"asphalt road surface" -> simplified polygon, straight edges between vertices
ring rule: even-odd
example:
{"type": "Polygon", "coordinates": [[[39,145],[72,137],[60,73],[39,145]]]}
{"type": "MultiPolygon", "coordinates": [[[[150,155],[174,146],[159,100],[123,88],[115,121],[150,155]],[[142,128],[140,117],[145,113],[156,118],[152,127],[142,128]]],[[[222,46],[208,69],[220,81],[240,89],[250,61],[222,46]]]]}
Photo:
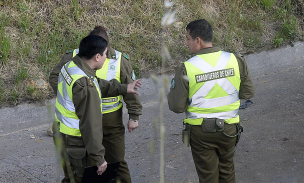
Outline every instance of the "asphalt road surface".
{"type": "MultiPolygon", "coordinates": [[[[255,103],[244,109],[239,112],[244,129],[235,156],[236,179],[238,183],[301,183],[304,179],[304,69],[304,46],[303,42],[297,42],[294,47],[287,46],[279,49],[257,53],[245,56],[252,74],[256,90],[255,98],[250,99],[255,103]]],[[[13,108],[0,108],[0,182],[60,182],[63,174],[60,167],[55,152],[52,138],[48,136],[46,130],[52,124],[55,99],[44,102],[46,104],[23,104],[13,108]]],[[[151,79],[143,79],[143,88],[139,91],[143,106],[143,114],[140,118],[139,127],[133,133],[126,132],[126,157],[132,177],[133,183],[154,183],[159,181],[160,153],[160,142],[159,123],[155,125],[155,118],[159,118],[160,110],[160,103],[158,99],[158,85],[154,85],[151,79]]],[[[170,111],[165,100],[164,118],[166,132],[165,145],[165,182],[171,183],[190,183],[199,182],[192,158],[190,148],[184,147],[181,140],[182,120],[185,114],[176,114],[170,111]]],[[[124,110],[124,122],[127,122],[126,110],[124,110]]]]}

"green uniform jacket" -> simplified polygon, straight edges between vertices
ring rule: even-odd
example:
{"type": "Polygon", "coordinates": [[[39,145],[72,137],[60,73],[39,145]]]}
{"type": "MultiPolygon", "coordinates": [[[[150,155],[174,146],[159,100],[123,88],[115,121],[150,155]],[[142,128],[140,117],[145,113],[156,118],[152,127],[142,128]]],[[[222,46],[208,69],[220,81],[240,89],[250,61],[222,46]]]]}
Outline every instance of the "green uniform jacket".
{"type": "MultiPolygon", "coordinates": [[[[89,78],[83,77],[75,82],[72,89],[73,98],[73,102],[75,107],[75,112],[79,119],[79,128],[81,133],[81,137],[83,140],[88,154],[93,161],[95,161],[97,166],[99,166],[105,161],[104,158],[105,150],[100,140],[103,138],[103,126],[101,120],[101,113],[100,102],[99,104],[100,99],[98,93],[94,84],[89,78]]],[[[127,85],[121,85],[117,80],[113,80],[109,81],[103,80],[97,78],[101,91],[102,95],[108,95],[109,93],[118,95],[127,93],[127,85]]],[[[95,72],[79,57],[77,56],[73,58],[74,63],[86,74],[89,76],[95,76],[95,72]]],[[[74,138],[71,135],[70,138],[74,138]]]]}
{"type": "MultiPolygon", "coordinates": [[[[138,95],[134,94],[125,94],[124,96],[123,94],[123,99],[126,104],[126,106],[128,110],[129,118],[131,118],[135,120],[138,120],[140,115],[142,114],[142,106],[139,100],[139,99],[138,95]]],[[[56,95],[57,91],[58,77],[61,69],[63,66],[65,64],[72,59],[73,54],[72,52],[64,55],[61,60],[54,68],[50,74],[49,79],[50,84],[56,95]]],[[[131,75],[133,69],[132,68],[131,62],[129,61],[129,57],[124,54],[122,54],[121,65],[120,76],[122,85],[123,84],[128,84],[132,82],[133,82],[131,75]]],[[[104,121],[111,121],[113,115],[114,116],[119,116],[119,110],[111,113],[105,114],[103,116],[104,121]]],[[[111,59],[113,55],[116,55],[114,50],[112,47],[108,46],[107,57],[111,59]]],[[[108,95],[103,95],[103,97],[106,97],[115,96],[112,94],[108,95]]]]}
{"type": "MultiPolygon", "coordinates": [[[[172,81],[170,91],[167,97],[168,97],[168,101],[169,109],[174,112],[177,113],[182,113],[186,111],[187,110],[189,93],[189,83],[187,79],[186,78],[187,74],[186,69],[184,63],[182,63],[177,69],[175,73],[175,76],[172,81]]],[[[241,82],[240,85],[239,98],[242,99],[250,99],[254,94],[254,87],[251,76],[250,75],[247,64],[245,60],[242,56],[236,55],[235,55],[237,59],[239,65],[241,82]]],[[[220,51],[220,49],[216,47],[211,47],[213,48],[209,48],[203,49],[197,52],[196,55],[206,54],[220,51]]]]}

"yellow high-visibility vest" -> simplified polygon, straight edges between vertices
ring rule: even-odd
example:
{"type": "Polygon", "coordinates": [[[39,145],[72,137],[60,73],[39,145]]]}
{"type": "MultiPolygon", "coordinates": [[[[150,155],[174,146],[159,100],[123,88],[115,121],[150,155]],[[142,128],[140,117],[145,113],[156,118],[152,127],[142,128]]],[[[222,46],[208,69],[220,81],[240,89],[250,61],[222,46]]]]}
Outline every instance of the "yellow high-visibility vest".
{"type": "Polygon", "coordinates": [[[230,124],[239,122],[238,112],[240,104],[239,94],[240,82],[241,82],[238,62],[234,54],[222,51],[215,52],[206,54],[198,55],[185,62],[185,66],[189,80],[189,90],[188,105],[186,113],[186,118],[184,119],[184,123],[188,123],[192,125],[201,125],[203,121],[203,118],[215,118],[224,119],[226,123],[230,124]]]}
{"type": "MultiPolygon", "coordinates": [[[[113,55],[111,59],[107,58],[106,59],[102,68],[96,71],[96,76],[101,79],[103,79],[109,81],[113,79],[115,79],[121,83],[120,77],[121,57],[122,54],[118,51],[115,50],[115,55],[113,55]]],[[[105,114],[110,113],[119,110],[122,106],[122,96],[120,95],[118,96],[112,97],[102,98],[103,108],[102,110],[104,115],[105,114]]],[[[79,50],[75,49],[73,52],[73,57],[77,55],[79,50]]]]}
{"type": "MultiPolygon", "coordinates": [[[[79,128],[79,119],[76,114],[75,107],[73,101],[72,91],[73,85],[77,80],[83,77],[89,77],[72,61],[70,61],[63,66],[59,75],[58,82],[58,88],[56,100],[55,117],[55,121],[60,122],[60,132],[68,135],[75,136],[81,136],[79,128]]],[[[102,111],[102,101],[100,87],[95,77],[94,79],[94,84],[99,95],[100,101],[100,107],[102,111]]],[[[102,117],[100,115],[100,120],[102,117]]]]}

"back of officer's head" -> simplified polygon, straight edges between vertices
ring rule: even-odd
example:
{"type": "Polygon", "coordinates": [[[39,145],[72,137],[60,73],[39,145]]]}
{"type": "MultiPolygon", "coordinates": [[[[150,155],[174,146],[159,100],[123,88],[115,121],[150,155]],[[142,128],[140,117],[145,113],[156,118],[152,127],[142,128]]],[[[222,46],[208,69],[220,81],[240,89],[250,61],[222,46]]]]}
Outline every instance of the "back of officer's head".
{"type": "Polygon", "coordinates": [[[191,22],[187,25],[186,30],[189,31],[190,36],[194,39],[198,37],[202,39],[205,42],[212,42],[213,33],[212,28],[212,27],[209,22],[204,19],[199,19],[201,20],[196,20],[191,22]]]}
{"type": "Polygon", "coordinates": [[[93,58],[92,57],[98,53],[102,55],[106,48],[108,44],[106,40],[103,37],[95,35],[90,35],[82,39],[80,43],[78,56],[82,58],[89,59],[93,58]]]}
{"type": "Polygon", "coordinates": [[[91,31],[89,35],[97,35],[102,37],[107,40],[108,43],[109,41],[108,36],[106,30],[103,26],[95,26],[94,30],[91,31]]]}

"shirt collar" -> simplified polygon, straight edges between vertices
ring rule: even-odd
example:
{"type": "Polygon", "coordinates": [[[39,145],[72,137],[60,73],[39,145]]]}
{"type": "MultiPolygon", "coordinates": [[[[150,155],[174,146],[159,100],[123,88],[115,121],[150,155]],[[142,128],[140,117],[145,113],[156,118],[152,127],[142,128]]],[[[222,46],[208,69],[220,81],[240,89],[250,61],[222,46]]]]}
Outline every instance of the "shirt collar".
{"type": "Polygon", "coordinates": [[[73,58],[73,62],[89,77],[92,78],[92,76],[95,77],[95,71],[91,69],[91,67],[77,55],[73,58]]]}
{"type": "Polygon", "coordinates": [[[114,56],[116,59],[116,53],[114,49],[110,46],[108,46],[107,56],[108,57],[106,58],[113,59],[114,56]]]}
{"type": "Polygon", "coordinates": [[[198,51],[195,55],[198,55],[211,53],[221,51],[221,49],[217,47],[210,47],[208,48],[202,49],[198,51]]]}

